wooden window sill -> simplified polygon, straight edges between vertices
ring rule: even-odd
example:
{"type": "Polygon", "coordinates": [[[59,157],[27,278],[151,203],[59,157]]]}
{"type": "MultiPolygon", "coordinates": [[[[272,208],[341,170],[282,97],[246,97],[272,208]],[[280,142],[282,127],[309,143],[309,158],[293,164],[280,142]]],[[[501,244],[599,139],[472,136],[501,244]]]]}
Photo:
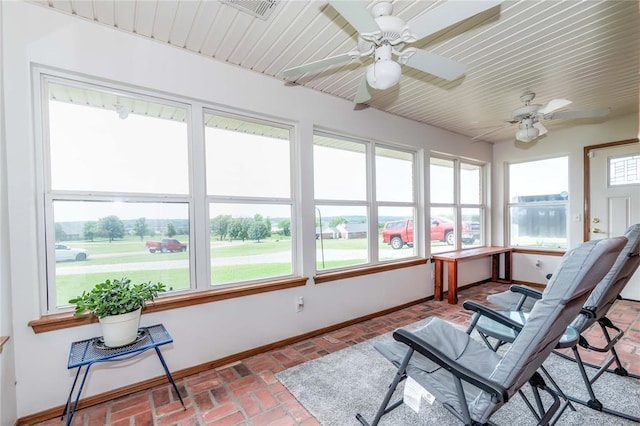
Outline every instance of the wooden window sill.
{"type": "MultiPolygon", "coordinates": [[[[215,289],[159,298],[152,302],[148,303],[142,313],[156,312],[218,301],[233,298],[297,287],[306,285],[307,277],[295,277],[287,279],[265,283],[260,283],[233,288],[215,289]]],[[[97,322],[97,318],[86,315],[74,316],[72,312],[56,314],[45,315],[38,319],[30,321],[28,324],[36,334],[56,330],[89,324],[93,322],[97,322]]]]}
{"type": "Polygon", "coordinates": [[[314,276],[314,282],[317,284],[361,276],[387,271],[420,265],[427,263],[428,259],[422,258],[412,259],[405,261],[369,266],[358,268],[318,274],[314,276]]]}
{"type": "Polygon", "coordinates": [[[512,247],[512,253],[518,253],[538,255],[558,256],[560,257],[565,254],[566,250],[562,249],[557,250],[543,249],[532,249],[512,247]]]}

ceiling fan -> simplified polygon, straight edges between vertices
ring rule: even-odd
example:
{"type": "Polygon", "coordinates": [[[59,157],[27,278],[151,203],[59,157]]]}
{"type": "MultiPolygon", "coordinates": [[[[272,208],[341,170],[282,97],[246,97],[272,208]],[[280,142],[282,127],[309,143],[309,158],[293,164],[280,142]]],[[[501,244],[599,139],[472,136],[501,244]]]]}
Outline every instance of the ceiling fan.
{"type": "Polygon", "coordinates": [[[463,64],[438,55],[414,48],[404,48],[406,44],[415,42],[441,30],[500,4],[505,0],[449,1],[405,23],[401,18],[392,15],[393,7],[390,1],[380,1],[375,3],[369,12],[366,7],[367,2],[351,0],[329,0],[329,4],[355,28],[359,33],[357,50],[330,57],[285,70],[284,76],[295,76],[361,57],[373,56],[374,62],[368,66],[353,102],[362,103],[372,98],[372,89],[385,90],[397,84],[400,78],[402,64],[450,81],[456,79],[465,73],[465,68],[463,64]],[[397,56],[397,61],[393,59],[393,55],[397,56]]]}
{"type": "Polygon", "coordinates": [[[507,121],[508,124],[493,129],[480,135],[473,137],[472,140],[478,140],[483,137],[518,123],[519,128],[515,135],[516,139],[521,142],[528,143],[549,132],[539,120],[570,119],[593,118],[603,117],[609,114],[610,108],[604,108],[580,111],[558,111],[573,102],[565,99],[553,99],[545,104],[530,104],[536,95],[532,92],[526,92],[519,98],[525,105],[513,111],[511,119],[507,121]]]}

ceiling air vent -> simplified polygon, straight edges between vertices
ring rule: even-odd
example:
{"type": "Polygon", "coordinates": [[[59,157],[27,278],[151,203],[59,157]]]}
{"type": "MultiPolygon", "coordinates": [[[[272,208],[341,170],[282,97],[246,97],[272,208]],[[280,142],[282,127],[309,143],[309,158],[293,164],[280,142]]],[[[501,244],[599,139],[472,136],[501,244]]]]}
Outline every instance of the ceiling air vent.
{"type": "Polygon", "coordinates": [[[231,6],[251,15],[260,19],[265,20],[267,19],[277,4],[279,0],[220,0],[221,3],[231,6]]]}

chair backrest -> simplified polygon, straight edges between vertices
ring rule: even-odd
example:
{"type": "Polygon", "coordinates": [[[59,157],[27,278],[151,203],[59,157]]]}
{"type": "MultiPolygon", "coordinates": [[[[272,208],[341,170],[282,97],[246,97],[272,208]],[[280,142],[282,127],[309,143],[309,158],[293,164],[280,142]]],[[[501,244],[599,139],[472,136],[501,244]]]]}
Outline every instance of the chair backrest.
{"type": "MultiPolygon", "coordinates": [[[[609,270],[627,241],[625,236],[600,240],[589,241],[567,252],[549,282],[541,298],[534,306],[525,325],[492,373],[490,378],[505,387],[511,396],[528,381],[554,348],[569,324],[577,315],[588,295],[609,270]]],[[[471,408],[475,418],[484,418],[492,408],[489,395],[481,393],[471,408]]]]}
{"type": "Polygon", "coordinates": [[[596,287],[585,302],[584,307],[590,309],[594,313],[594,317],[580,313],[571,324],[580,334],[595,322],[606,315],[613,305],[617,298],[638,268],[640,264],[640,224],[636,224],[631,226],[625,231],[624,235],[628,240],[611,269],[596,287]]]}

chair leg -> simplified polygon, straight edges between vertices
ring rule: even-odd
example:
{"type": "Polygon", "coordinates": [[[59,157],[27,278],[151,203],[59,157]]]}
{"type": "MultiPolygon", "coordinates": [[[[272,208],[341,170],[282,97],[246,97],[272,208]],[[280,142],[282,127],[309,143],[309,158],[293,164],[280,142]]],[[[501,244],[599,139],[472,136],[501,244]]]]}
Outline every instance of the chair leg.
{"type": "Polygon", "coordinates": [[[539,411],[541,416],[538,425],[548,425],[553,419],[555,414],[560,406],[560,400],[557,394],[550,388],[546,384],[540,374],[536,372],[529,381],[539,411]],[[551,396],[553,400],[552,405],[545,409],[540,396],[540,390],[543,390],[551,396]]]}
{"type": "Polygon", "coordinates": [[[621,362],[615,349],[615,343],[622,337],[624,333],[621,329],[617,327],[606,317],[602,317],[598,322],[601,328],[603,334],[607,342],[606,348],[608,348],[612,355],[612,357],[615,362],[617,367],[611,371],[617,375],[624,376],[629,376],[628,371],[623,367],[621,362]],[[608,331],[608,328],[618,331],[617,332],[616,336],[612,339],[608,331]]]}
{"type": "Polygon", "coordinates": [[[406,378],[406,368],[413,354],[414,350],[410,348],[402,361],[392,382],[389,386],[389,388],[372,423],[369,424],[365,418],[359,413],[356,414],[356,419],[364,426],[377,426],[382,417],[399,406],[403,403],[403,398],[389,405],[389,403],[399,383],[406,378]]]}
{"type": "Polygon", "coordinates": [[[588,401],[581,400],[575,397],[569,396],[567,397],[572,401],[584,405],[595,410],[610,414],[636,422],[640,422],[640,417],[635,417],[628,414],[624,413],[604,407],[602,403],[596,398],[592,385],[593,382],[605,371],[606,367],[600,369],[596,375],[590,380],[587,374],[584,365],[578,352],[578,348],[574,346],[572,349],[577,364],[590,398],[588,401]]]}

